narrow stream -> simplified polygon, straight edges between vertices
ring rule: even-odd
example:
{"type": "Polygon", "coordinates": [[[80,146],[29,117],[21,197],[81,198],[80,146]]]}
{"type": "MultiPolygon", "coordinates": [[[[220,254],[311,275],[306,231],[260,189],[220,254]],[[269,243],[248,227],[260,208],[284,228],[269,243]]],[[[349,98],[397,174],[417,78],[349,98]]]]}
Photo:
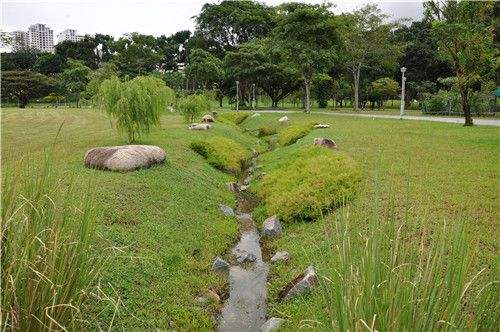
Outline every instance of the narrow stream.
{"type": "MultiPolygon", "coordinates": [[[[240,240],[232,250],[234,261],[231,265],[229,272],[229,285],[230,291],[229,296],[224,305],[218,327],[218,331],[259,331],[261,326],[266,322],[267,285],[268,265],[262,259],[262,252],[260,244],[260,237],[251,214],[252,206],[251,198],[243,191],[236,194],[237,198],[237,206],[236,213],[239,225],[240,233],[240,240]]],[[[245,170],[243,179],[251,175],[250,170],[255,163],[257,156],[254,156],[250,167],[245,170]]]]}

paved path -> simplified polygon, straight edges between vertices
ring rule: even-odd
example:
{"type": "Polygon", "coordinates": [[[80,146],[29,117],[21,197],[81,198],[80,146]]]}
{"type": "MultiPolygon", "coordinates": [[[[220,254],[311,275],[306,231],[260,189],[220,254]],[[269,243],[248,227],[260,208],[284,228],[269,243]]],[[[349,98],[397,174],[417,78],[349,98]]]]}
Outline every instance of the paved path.
{"type": "MultiPolygon", "coordinates": [[[[436,122],[455,123],[462,124],[465,122],[464,118],[447,117],[425,116],[412,116],[406,115],[401,119],[406,120],[429,121],[436,122]]],[[[370,114],[360,114],[348,113],[330,112],[317,111],[310,113],[313,114],[329,115],[338,116],[348,116],[361,117],[372,118],[395,119],[400,119],[399,115],[370,114]]],[[[500,127],[500,119],[495,119],[475,118],[473,121],[474,125],[491,126],[495,126],[500,127]]],[[[264,113],[268,112],[271,113],[303,113],[300,111],[272,110],[260,110],[255,112],[264,113]]]]}

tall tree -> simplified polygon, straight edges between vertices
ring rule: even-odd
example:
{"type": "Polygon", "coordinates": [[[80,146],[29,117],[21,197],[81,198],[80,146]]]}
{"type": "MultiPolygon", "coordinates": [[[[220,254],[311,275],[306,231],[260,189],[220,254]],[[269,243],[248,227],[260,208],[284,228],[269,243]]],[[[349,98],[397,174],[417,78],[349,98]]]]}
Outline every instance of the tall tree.
{"type": "Polygon", "coordinates": [[[342,31],[346,47],[345,59],[346,65],[351,73],[353,78],[354,90],[354,109],[357,110],[359,105],[359,96],[360,78],[362,69],[375,63],[380,66],[394,68],[397,64],[398,57],[401,55],[401,46],[390,42],[390,31],[397,26],[393,23],[383,23],[387,19],[387,15],[382,14],[380,10],[376,5],[370,4],[350,14],[345,15],[342,31]]]}
{"type": "Polygon", "coordinates": [[[426,11],[427,19],[433,20],[432,28],[439,45],[439,55],[451,65],[457,78],[457,82],[461,97],[462,109],[465,119],[465,126],[472,126],[473,122],[470,111],[470,101],[472,92],[479,89],[482,83],[486,79],[494,77],[494,51],[493,34],[494,26],[493,1],[478,2],[460,1],[449,1],[445,2],[437,1],[426,2],[426,11]]]}
{"type": "Polygon", "coordinates": [[[159,67],[164,70],[178,70],[178,63],[187,63],[186,45],[191,35],[191,32],[187,30],[176,32],[176,33],[168,37],[163,35],[157,38],[157,51],[161,54],[162,58],[160,62],[159,67]]]}
{"type": "Polygon", "coordinates": [[[305,111],[310,113],[310,89],[313,77],[316,72],[320,72],[326,69],[333,63],[338,51],[341,46],[341,40],[338,31],[338,26],[337,21],[329,10],[328,5],[286,4],[279,7],[280,16],[276,27],[273,32],[273,36],[275,45],[283,50],[288,64],[300,74],[303,80],[306,98],[305,111]]]}
{"type": "Polygon", "coordinates": [[[61,76],[62,81],[63,85],[68,93],[74,96],[76,100],[76,107],[79,107],[80,94],[84,91],[88,82],[91,71],[89,67],[85,66],[83,62],[78,60],[68,60],[68,68],[64,70],[61,76]]]}
{"type": "Polygon", "coordinates": [[[35,63],[39,55],[39,53],[31,49],[23,49],[18,51],[9,53],[1,53],[1,71],[20,71],[31,70],[35,63]]]}
{"type": "Polygon", "coordinates": [[[45,96],[56,89],[56,81],[53,79],[41,74],[30,71],[2,71],[1,80],[1,91],[3,97],[7,96],[18,99],[20,108],[25,108],[29,101],[32,99],[45,96]]]}
{"type": "Polygon", "coordinates": [[[113,60],[121,74],[133,77],[150,73],[159,66],[162,58],[162,54],[158,52],[156,38],[150,35],[145,35],[137,33],[133,33],[122,37],[113,43],[112,51],[115,52],[113,60]]]}
{"type": "Polygon", "coordinates": [[[62,72],[65,65],[65,60],[60,56],[56,54],[48,53],[43,53],[38,56],[32,68],[35,71],[45,75],[51,75],[56,74],[62,72]]]}
{"type": "Polygon", "coordinates": [[[88,78],[90,80],[86,86],[84,94],[84,98],[89,99],[93,98],[97,95],[100,86],[103,81],[117,75],[117,68],[115,64],[111,62],[106,62],[101,65],[101,67],[91,73],[88,78]]]}
{"type": "Polygon", "coordinates": [[[222,61],[213,55],[208,52],[201,49],[196,49],[191,52],[188,61],[188,65],[186,69],[186,73],[189,78],[202,85],[203,89],[211,88],[210,87],[211,84],[220,82],[223,79],[224,73],[222,61]]]}
{"type": "Polygon", "coordinates": [[[99,57],[96,53],[97,43],[93,37],[89,36],[85,36],[82,40],[75,42],[67,40],[60,43],[55,46],[55,54],[59,56],[65,60],[69,59],[78,60],[82,61],[86,66],[96,70],[99,64],[99,57]]]}

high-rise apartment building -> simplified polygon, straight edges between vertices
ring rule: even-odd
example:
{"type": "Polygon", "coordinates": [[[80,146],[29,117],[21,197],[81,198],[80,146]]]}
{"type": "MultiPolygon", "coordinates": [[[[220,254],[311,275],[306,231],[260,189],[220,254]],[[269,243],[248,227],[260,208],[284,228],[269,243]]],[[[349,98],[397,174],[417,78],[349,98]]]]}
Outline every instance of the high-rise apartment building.
{"type": "Polygon", "coordinates": [[[27,32],[19,30],[10,33],[10,35],[12,39],[12,49],[15,51],[28,48],[29,47],[28,34],[27,32]]]}
{"type": "Polygon", "coordinates": [[[76,42],[84,38],[83,37],[83,36],[77,34],[77,31],[73,29],[66,29],[57,35],[58,44],[64,41],[71,41],[76,42]]]}
{"type": "Polygon", "coordinates": [[[28,37],[28,43],[31,48],[44,52],[54,52],[54,47],[53,30],[52,30],[44,24],[35,24],[30,26],[27,33],[28,37]]]}

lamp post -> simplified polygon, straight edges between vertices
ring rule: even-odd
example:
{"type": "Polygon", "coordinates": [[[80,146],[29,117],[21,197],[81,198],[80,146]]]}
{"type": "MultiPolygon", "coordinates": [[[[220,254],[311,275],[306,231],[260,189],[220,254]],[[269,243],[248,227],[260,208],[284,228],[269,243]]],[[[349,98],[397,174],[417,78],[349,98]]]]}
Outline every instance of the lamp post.
{"type": "Polygon", "coordinates": [[[236,111],[240,110],[239,109],[239,82],[237,79],[236,84],[236,111]]]}
{"type": "Polygon", "coordinates": [[[405,86],[406,76],[405,78],[406,67],[402,67],[401,69],[402,77],[402,82],[401,86],[402,86],[401,92],[401,96],[400,113],[400,118],[401,120],[404,114],[405,98],[405,86]]]}
{"type": "Polygon", "coordinates": [[[254,82],[252,85],[252,91],[253,95],[252,102],[252,107],[254,111],[255,109],[255,88],[256,86],[254,82]]]}

